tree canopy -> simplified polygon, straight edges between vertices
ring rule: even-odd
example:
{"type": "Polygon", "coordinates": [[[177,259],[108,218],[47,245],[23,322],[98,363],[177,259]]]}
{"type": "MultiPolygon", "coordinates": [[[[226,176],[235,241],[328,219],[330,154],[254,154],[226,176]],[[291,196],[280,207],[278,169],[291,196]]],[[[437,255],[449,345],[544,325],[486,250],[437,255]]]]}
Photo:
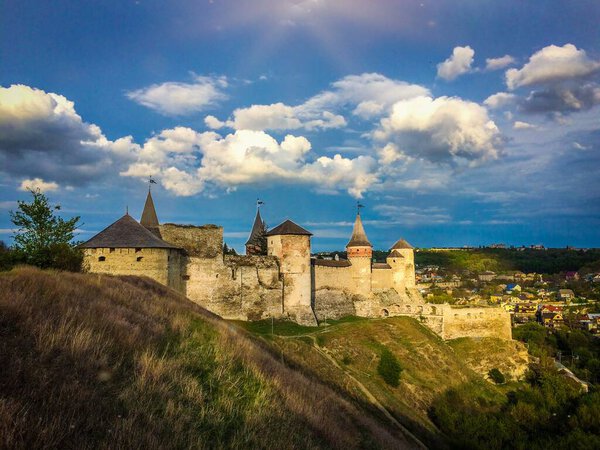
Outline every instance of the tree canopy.
{"type": "Polygon", "coordinates": [[[47,197],[38,190],[29,190],[33,198],[31,202],[18,201],[18,211],[10,212],[11,220],[17,228],[14,237],[14,250],[23,255],[24,262],[44,268],[52,267],[70,270],[77,270],[77,266],[81,266],[81,259],[79,252],[75,250],[73,242],[75,231],[79,225],[80,216],[64,219],[55,213],[61,209],[60,205],[51,206],[47,197]]]}

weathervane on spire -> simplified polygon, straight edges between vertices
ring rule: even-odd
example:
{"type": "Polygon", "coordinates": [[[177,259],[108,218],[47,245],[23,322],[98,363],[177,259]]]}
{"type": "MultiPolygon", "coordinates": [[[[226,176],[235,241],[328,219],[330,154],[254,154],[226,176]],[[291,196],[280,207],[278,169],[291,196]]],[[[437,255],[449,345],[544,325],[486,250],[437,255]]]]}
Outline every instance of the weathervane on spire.
{"type": "Polygon", "coordinates": [[[366,207],[363,205],[358,201],[357,202],[357,215],[360,215],[360,209],[366,207]]]}
{"type": "Polygon", "coordinates": [[[149,177],[149,183],[148,188],[149,186],[149,191],[151,191],[151,185],[153,184],[157,184],[157,183],[153,178],[151,174],[149,177]]]}
{"type": "Polygon", "coordinates": [[[257,209],[260,209],[260,206],[264,204],[265,203],[261,200],[257,198],[257,203],[256,201],[257,207],[257,209]]]}

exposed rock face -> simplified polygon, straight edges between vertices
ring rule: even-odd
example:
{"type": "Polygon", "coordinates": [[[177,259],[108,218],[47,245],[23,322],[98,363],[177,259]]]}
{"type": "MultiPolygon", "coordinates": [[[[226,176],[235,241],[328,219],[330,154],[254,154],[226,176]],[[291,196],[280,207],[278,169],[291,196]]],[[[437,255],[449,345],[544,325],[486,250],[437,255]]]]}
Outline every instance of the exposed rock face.
{"type": "Polygon", "coordinates": [[[490,370],[496,368],[500,370],[507,380],[521,380],[525,375],[530,361],[528,351],[523,343],[516,341],[511,341],[495,338],[486,337],[484,338],[463,338],[450,341],[450,344],[461,358],[471,369],[487,378],[490,370]]]}

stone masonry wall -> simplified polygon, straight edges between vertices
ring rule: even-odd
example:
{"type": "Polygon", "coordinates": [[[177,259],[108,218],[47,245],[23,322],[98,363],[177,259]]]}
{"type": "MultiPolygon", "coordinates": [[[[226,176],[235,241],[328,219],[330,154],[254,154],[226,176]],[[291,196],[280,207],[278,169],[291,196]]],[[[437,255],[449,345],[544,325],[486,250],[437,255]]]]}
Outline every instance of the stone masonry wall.
{"type": "Polygon", "coordinates": [[[189,299],[224,318],[238,320],[257,320],[270,317],[282,317],[282,285],[277,257],[266,256],[237,256],[223,255],[223,228],[213,225],[195,226],[166,224],[159,227],[164,240],[183,248],[185,252],[180,265],[182,290],[189,299]]]}
{"type": "Polygon", "coordinates": [[[213,225],[194,226],[190,225],[178,225],[169,223],[160,226],[160,232],[163,240],[172,244],[177,247],[185,249],[186,254],[189,256],[205,258],[214,258],[223,254],[223,228],[219,226],[213,225]]]}
{"type": "Polygon", "coordinates": [[[389,289],[393,287],[393,277],[392,269],[372,269],[372,287],[373,291],[381,290],[385,290],[389,289]]]}
{"type": "Polygon", "coordinates": [[[314,265],[314,289],[318,290],[326,288],[339,289],[347,289],[351,284],[351,280],[350,267],[331,267],[314,265]]]}
{"type": "Polygon", "coordinates": [[[167,286],[176,287],[173,280],[170,280],[168,267],[170,262],[170,257],[179,258],[179,251],[174,249],[143,248],[139,249],[131,248],[89,248],[84,250],[84,266],[88,272],[120,275],[127,275],[146,276],[155,280],[167,286]]]}
{"type": "Polygon", "coordinates": [[[444,319],[442,337],[445,339],[452,339],[460,337],[496,337],[504,339],[512,339],[510,315],[509,313],[500,308],[453,308],[448,305],[444,305],[443,315],[444,319]]]}

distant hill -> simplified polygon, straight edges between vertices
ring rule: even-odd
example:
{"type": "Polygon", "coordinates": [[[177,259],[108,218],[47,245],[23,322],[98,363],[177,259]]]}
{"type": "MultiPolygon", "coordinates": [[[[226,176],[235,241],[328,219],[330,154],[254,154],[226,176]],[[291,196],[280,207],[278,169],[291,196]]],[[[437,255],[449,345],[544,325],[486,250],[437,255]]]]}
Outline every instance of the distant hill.
{"type": "Polygon", "coordinates": [[[146,279],[52,272],[21,268],[0,274],[0,448],[276,448],[414,448],[418,444],[371,405],[345,398],[345,392],[319,381],[320,371],[310,372],[281,357],[271,345],[256,339],[240,328],[218,318],[170,290],[146,279]]]}
{"type": "Polygon", "coordinates": [[[500,249],[482,248],[476,249],[445,251],[429,251],[423,248],[415,253],[415,264],[420,265],[436,265],[455,272],[466,270],[480,272],[488,270],[495,271],[521,271],[527,273],[533,272],[551,274],[562,272],[584,270],[600,267],[600,249],[583,250],[551,249],[542,250],[528,249],[500,249]]]}

